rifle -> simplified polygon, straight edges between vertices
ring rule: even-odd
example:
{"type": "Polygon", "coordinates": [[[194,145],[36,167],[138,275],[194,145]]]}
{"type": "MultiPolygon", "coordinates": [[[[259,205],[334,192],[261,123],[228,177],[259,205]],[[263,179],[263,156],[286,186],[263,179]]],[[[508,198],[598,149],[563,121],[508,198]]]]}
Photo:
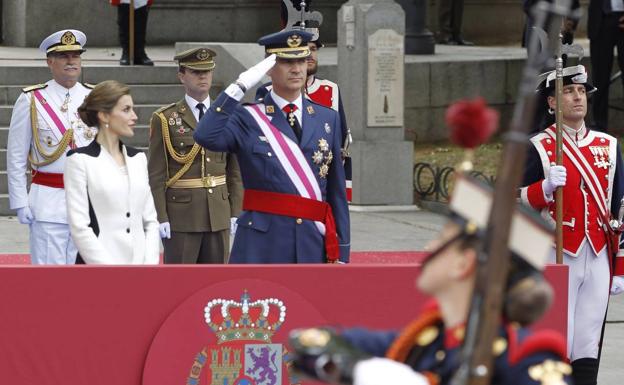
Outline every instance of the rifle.
{"type": "MultiPolygon", "coordinates": [[[[476,278],[461,355],[461,364],[451,381],[451,385],[489,385],[492,372],[492,344],[499,330],[503,295],[509,268],[510,254],[508,244],[512,213],[526,157],[527,133],[533,120],[536,105],[535,82],[540,72],[546,65],[551,55],[548,51],[548,45],[543,42],[541,52],[538,48],[539,38],[534,32],[531,36],[529,53],[518,91],[518,96],[509,131],[504,136],[505,144],[495,186],[495,191],[483,248],[478,256],[476,278]]],[[[560,18],[565,17],[570,13],[570,0],[563,0],[565,5],[560,3],[550,4],[542,0],[533,7],[535,26],[546,30],[559,32],[560,18]]]]}
{"type": "MultiPolygon", "coordinates": [[[[556,165],[563,165],[562,126],[563,113],[562,108],[563,86],[563,67],[562,46],[561,41],[564,36],[560,33],[560,38],[557,51],[557,55],[555,63],[555,70],[556,74],[555,87],[556,111],[555,110],[556,142],[556,147],[555,151],[556,165]]],[[[556,224],[555,233],[556,257],[556,264],[563,264],[563,233],[562,229],[563,215],[563,187],[558,187],[555,192],[555,209],[556,215],[555,220],[556,224]]]]}

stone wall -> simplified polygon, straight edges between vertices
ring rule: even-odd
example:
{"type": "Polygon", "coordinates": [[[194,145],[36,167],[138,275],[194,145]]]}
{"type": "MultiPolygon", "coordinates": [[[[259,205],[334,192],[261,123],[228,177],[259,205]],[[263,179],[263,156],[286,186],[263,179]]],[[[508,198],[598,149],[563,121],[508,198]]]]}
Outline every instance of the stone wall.
{"type": "MultiPolygon", "coordinates": [[[[148,33],[148,45],[169,45],[179,41],[255,42],[259,36],[275,31],[280,27],[279,14],[279,0],[155,0],[149,16],[148,33]]],[[[86,32],[91,46],[118,46],[116,11],[106,0],[2,0],[2,28],[3,44],[15,46],[38,46],[42,38],[55,31],[64,28],[76,28],[86,32]]],[[[524,25],[524,16],[519,0],[465,0],[464,31],[466,38],[480,44],[506,44],[519,42],[524,25]]],[[[322,31],[324,40],[333,45],[336,41],[336,19],[338,10],[345,0],[313,0],[314,9],[322,12],[324,16],[322,31]]],[[[437,0],[428,0],[427,18],[429,28],[433,33],[437,28],[437,0]]],[[[578,35],[584,36],[586,28],[586,16],[580,23],[578,35]]],[[[589,0],[581,0],[585,11],[589,0]]]]}
{"type": "MultiPolygon", "coordinates": [[[[254,42],[262,35],[277,31],[280,27],[280,0],[155,0],[149,14],[147,39],[149,45],[170,45],[182,41],[254,42]]],[[[118,36],[116,20],[116,9],[109,4],[107,0],[18,0],[2,0],[3,13],[2,25],[3,45],[37,47],[44,37],[57,30],[65,28],[75,28],[85,32],[91,46],[118,46],[118,36]]],[[[336,42],[336,14],[343,0],[313,0],[314,8],[324,14],[323,35],[328,42],[336,42]]]]}

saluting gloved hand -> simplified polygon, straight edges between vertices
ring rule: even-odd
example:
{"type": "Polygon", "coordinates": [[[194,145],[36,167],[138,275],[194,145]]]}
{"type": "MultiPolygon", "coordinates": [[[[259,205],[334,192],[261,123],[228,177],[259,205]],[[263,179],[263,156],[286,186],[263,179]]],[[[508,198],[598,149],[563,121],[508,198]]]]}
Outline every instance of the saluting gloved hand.
{"type": "Polygon", "coordinates": [[[614,276],[613,279],[611,287],[611,295],[616,295],[621,294],[624,290],[624,277],[618,276],[614,276]]]}
{"type": "Polygon", "coordinates": [[[548,175],[542,183],[542,188],[544,192],[547,196],[552,195],[553,192],[559,187],[565,186],[566,182],[566,177],[567,173],[565,167],[556,165],[551,167],[548,175]]]}
{"type": "Polygon", "coordinates": [[[238,83],[245,87],[244,91],[248,90],[257,84],[268,71],[275,65],[276,61],[276,54],[272,54],[260,62],[239,75],[237,82],[238,83]]]}
{"type": "Polygon", "coordinates": [[[24,207],[18,208],[17,211],[18,221],[22,224],[30,224],[34,221],[34,217],[28,205],[24,207]]]}
{"type": "Polygon", "coordinates": [[[313,379],[318,379],[324,382],[335,384],[354,384],[354,367],[360,362],[371,358],[371,356],[353,347],[345,339],[326,328],[313,328],[311,329],[297,329],[290,332],[289,343],[293,351],[293,368],[300,374],[313,379]]]}
{"type": "Polygon", "coordinates": [[[170,222],[163,222],[165,223],[160,223],[159,226],[160,237],[163,238],[170,239],[171,237],[170,222]]]}

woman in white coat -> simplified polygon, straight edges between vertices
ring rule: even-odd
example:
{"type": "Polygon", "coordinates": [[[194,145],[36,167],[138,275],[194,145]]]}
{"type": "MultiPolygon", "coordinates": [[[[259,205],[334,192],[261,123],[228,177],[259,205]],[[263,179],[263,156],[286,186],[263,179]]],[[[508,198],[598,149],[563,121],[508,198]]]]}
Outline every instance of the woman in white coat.
{"type": "Polygon", "coordinates": [[[137,119],[128,86],[115,81],[104,81],[96,86],[78,109],[81,119],[89,126],[97,126],[99,131],[94,141],[88,146],[71,150],[67,156],[64,177],[69,225],[72,237],[78,249],[77,263],[96,264],[159,264],[159,238],[157,217],[148,181],[147,161],[144,153],[121,142],[120,137],[132,137],[137,119]]]}

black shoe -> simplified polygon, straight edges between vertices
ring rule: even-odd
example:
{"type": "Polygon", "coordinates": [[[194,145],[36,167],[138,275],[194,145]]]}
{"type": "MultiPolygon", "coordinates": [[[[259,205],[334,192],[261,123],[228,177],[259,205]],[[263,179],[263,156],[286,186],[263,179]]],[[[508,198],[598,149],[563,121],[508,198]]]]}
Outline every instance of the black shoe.
{"type": "Polygon", "coordinates": [[[125,66],[130,64],[128,54],[127,52],[123,52],[121,57],[119,61],[119,64],[125,66]]]}
{"type": "Polygon", "coordinates": [[[154,66],[154,62],[145,54],[142,55],[137,57],[136,57],[134,61],[134,65],[154,66]]]}
{"type": "Polygon", "coordinates": [[[455,38],[454,37],[454,42],[455,41],[457,45],[469,46],[473,46],[474,44],[473,42],[467,41],[463,39],[464,38],[460,36],[455,38]]]}
{"type": "Polygon", "coordinates": [[[438,39],[437,43],[439,44],[446,45],[458,45],[459,43],[454,39],[450,37],[445,37],[447,38],[438,39]]]}

